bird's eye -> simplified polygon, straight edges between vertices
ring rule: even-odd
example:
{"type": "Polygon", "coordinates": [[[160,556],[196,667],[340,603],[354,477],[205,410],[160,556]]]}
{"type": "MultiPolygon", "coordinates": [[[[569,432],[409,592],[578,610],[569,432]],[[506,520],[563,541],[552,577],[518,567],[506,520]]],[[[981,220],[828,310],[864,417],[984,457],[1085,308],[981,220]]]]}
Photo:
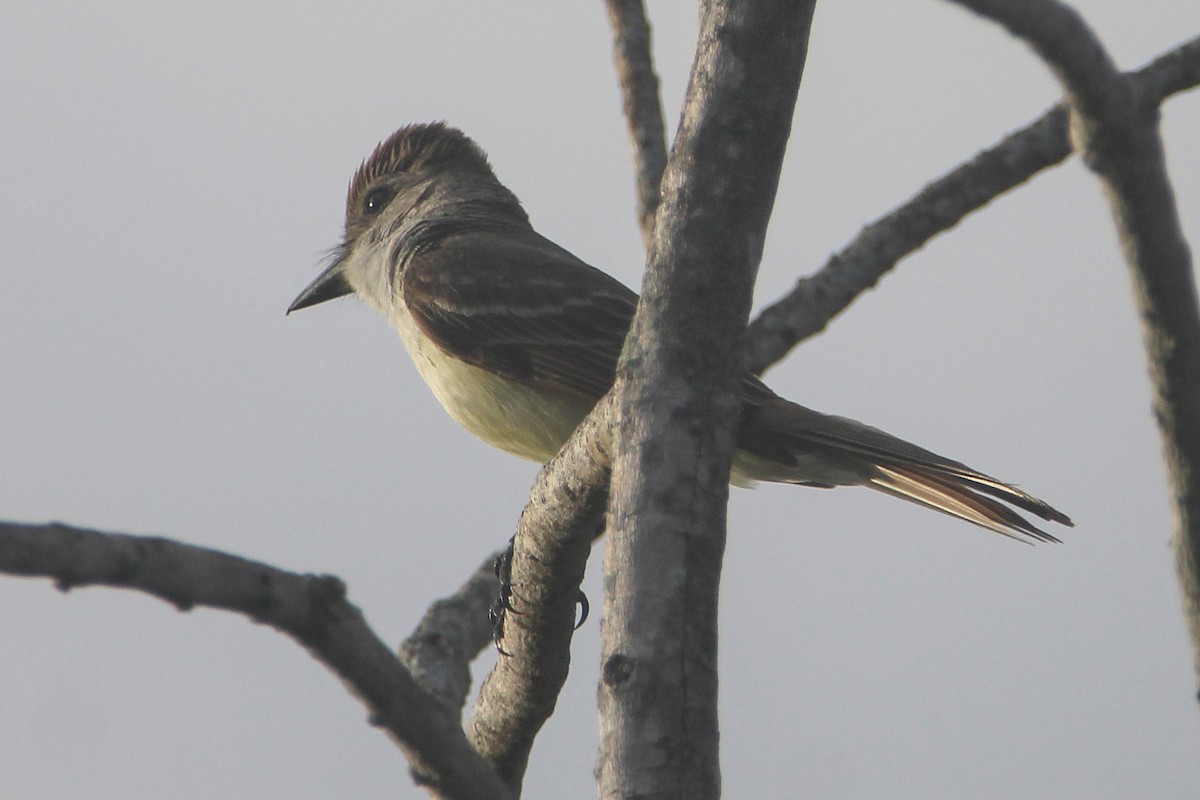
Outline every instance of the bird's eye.
{"type": "Polygon", "coordinates": [[[381,187],[375,189],[368,193],[364,201],[364,209],[368,214],[373,215],[379,214],[388,204],[395,194],[391,188],[385,187],[381,187]]]}

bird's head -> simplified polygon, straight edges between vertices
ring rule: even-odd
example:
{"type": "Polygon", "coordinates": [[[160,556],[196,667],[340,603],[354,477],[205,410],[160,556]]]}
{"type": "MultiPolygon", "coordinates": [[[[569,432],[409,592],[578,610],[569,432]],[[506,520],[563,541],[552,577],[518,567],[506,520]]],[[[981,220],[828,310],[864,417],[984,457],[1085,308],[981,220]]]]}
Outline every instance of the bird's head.
{"type": "Polygon", "coordinates": [[[407,125],[379,144],[353,175],[347,194],[343,241],[332,250],[327,268],[291,303],[288,313],[357,291],[368,299],[383,299],[391,289],[388,271],[421,236],[429,236],[441,226],[493,216],[503,219],[509,217],[527,225],[527,219],[516,198],[497,179],[482,148],[459,130],[439,122],[407,125]]]}

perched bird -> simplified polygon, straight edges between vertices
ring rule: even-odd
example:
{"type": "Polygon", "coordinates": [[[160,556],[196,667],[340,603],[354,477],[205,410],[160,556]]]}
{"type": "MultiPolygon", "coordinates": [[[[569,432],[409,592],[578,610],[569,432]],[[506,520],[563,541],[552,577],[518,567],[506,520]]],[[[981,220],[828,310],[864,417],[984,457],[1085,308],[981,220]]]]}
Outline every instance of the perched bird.
{"type": "MultiPolygon", "coordinates": [[[[437,123],[405,126],[379,145],[353,176],[348,192],[344,236],[324,271],[291,303],[288,313],[354,292],[385,315],[398,332],[422,377],[451,417],[484,441],[518,456],[543,462],[550,459],[614,382],[616,365],[639,298],[634,292],[534,231],[516,196],[497,179],[482,149],[459,130],[437,123]]],[[[1071,519],[1041,500],[987,475],[854,420],[813,411],[778,396],[752,374],[743,379],[743,406],[731,481],[741,484],[758,480],[824,487],[863,485],[932,508],[1019,540],[1057,541],[1004,503],[1069,527],[1071,519]]]]}

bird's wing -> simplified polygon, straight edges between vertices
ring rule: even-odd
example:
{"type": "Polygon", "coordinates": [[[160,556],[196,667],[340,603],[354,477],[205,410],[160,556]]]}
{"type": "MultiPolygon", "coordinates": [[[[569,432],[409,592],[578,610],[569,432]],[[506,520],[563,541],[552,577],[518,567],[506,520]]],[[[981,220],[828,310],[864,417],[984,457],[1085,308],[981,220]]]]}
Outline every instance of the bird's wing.
{"type": "Polygon", "coordinates": [[[637,295],[622,284],[532,231],[493,230],[460,232],[413,256],[402,277],[402,298],[420,329],[441,349],[466,362],[513,380],[557,392],[597,400],[613,386],[617,362],[636,307],[637,295]]]}

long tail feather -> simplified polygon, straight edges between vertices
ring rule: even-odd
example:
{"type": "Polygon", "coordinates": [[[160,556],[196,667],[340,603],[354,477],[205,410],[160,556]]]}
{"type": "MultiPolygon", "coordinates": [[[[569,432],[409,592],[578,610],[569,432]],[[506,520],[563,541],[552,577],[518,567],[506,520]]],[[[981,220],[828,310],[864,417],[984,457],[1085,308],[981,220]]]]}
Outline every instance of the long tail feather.
{"type": "MultiPolygon", "coordinates": [[[[877,467],[877,474],[870,479],[870,486],[878,490],[960,518],[1014,539],[1029,543],[1029,539],[1057,543],[1061,540],[1035,526],[1013,510],[991,498],[973,491],[959,476],[950,477],[912,468],[888,465],[877,467]]],[[[1001,489],[1008,489],[1009,493],[1003,495],[1005,499],[1047,519],[1071,525],[1069,518],[1044,503],[1017,490],[997,483],[984,489],[990,493],[999,493],[1001,489]]]]}
{"type": "Polygon", "coordinates": [[[955,461],[853,419],[823,414],[779,398],[760,384],[748,384],[751,414],[744,417],[739,445],[761,459],[746,472],[750,478],[821,486],[862,485],[934,509],[1023,542],[1060,542],[1027,520],[1009,505],[1051,522],[1072,526],[1070,518],[1039,498],[955,461]]]}

